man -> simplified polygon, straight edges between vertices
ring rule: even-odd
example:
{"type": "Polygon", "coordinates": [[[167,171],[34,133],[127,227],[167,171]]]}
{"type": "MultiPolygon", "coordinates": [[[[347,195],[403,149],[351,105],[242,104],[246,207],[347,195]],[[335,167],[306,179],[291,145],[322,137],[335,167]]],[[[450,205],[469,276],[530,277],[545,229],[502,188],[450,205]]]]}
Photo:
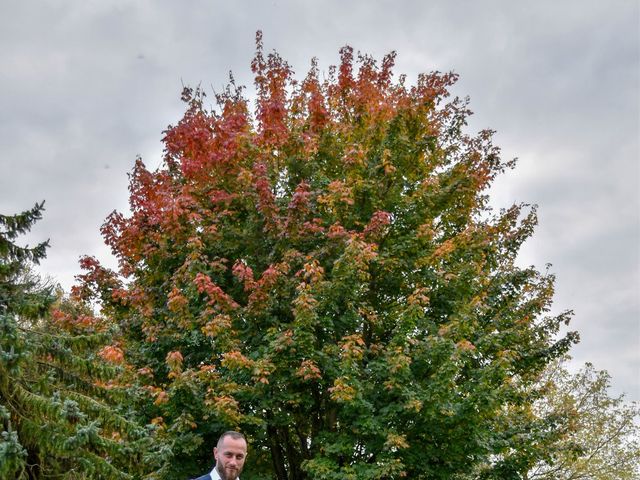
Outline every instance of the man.
{"type": "Polygon", "coordinates": [[[239,476],[243,468],[247,453],[247,443],[245,437],[240,433],[233,431],[226,431],[219,439],[216,447],[214,447],[213,452],[216,463],[213,470],[209,473],[194,480],[239,480],[239,476]]]}

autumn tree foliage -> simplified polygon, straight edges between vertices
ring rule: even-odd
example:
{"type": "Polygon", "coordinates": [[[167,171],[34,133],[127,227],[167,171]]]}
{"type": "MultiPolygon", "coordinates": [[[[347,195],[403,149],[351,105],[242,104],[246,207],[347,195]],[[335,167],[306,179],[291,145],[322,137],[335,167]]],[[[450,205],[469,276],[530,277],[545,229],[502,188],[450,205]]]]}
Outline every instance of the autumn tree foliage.
{"type": "Polygon", "coordinates": [[[534,404],[534,411],[539,417],[556,418],[563,432],[557,441],[547,446],[548,457],[536,464],[528,473],[526,480],[567,480],[584,478],[591,480],[632,480],[640,477],[640,404],[628,401],[622,396],[610,396],[608,390],[610,386],[610,375],[605,371],[598,371],[588,362],[577,373],[571,374],[562,362],[556,361],[551,364],[541,379],[544,395],[534,404]]]}
{"type": "Polygon", "coordinates": [[[487,192],[495,177],[514,164],[502,159],[489,130],[471,136],[463,130],[470,112],[466,101],[448,96],[457,75],[437,72],[420,75],[413,86],[393,76],[394,54],[387,55],[380,64],[367,55],[355,55],[349,46],[340,50],[340,64],[322,76],[314,59],[307,77],[297,82],[289,65],[276,53],[265,54],[259,34],[252,67],[257,95],[254,110],[233,80],[209,108],[202,90],[186,88],[182,95],[188,106],[183,118],[164,132],[164,165],[152,172],[138,158],[130,178],[130,214],[112,213],[101,230],[119,263],[118,271],[107,270],[95,258],[85,258],[77,297],[101,300],[104,312],[122,331],[120,342],[126,362],[137,370],[148,399],[140,404],[147,421],[154,420],[174,457],[163,473],[172,478],[199,473],[211,465],[211,449],[219,433],[231,427],[245,431],[252,446],[243,478],[316,479],[462,478],[482,463],[485,478],[517,478],[539,460],[538,440],[555,428],[529,414],[535,395],[532,389],[547,364],[566,352],[575,337],[555,335],[569,315],[548,316],[555,280],[549,273],[515,265],[516,255],[536,224],[535,209],[516,204],[496,213],[489,208],[487,192]]]}
{"type": "Polygon", "coordinates": [[[32,225],[42,217],[43,204],[36,204],[33,208],[16,215],[0,215],[0,479],[87,478],[114,479],[140,478],[142,473],[154,469],[142,461],[143,453],[153,454],[151,433],[118,411],[117,406],[125,403],[108,384],[111,379],[123,376],[108,356],[112,336],[105,325],[81,304],[59,298],[52,284],[42,281],[30,268],[45,257],[48,241],[32,247],[17,245],[16,240],[31,229],[32,225]]]}

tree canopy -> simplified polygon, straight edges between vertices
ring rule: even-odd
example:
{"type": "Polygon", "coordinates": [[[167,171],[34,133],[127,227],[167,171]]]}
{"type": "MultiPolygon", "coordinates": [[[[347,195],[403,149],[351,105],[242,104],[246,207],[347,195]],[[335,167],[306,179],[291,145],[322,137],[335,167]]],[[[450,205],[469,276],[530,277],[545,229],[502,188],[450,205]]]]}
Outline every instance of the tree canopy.
{"type": "Polygon", "coordinates": [[[592,480],[632,480],[640,477],[640,404],[626,401],[623,395],[613,397],[609,395],[610,377],[606,371],[598,371],[588,362],[575,374],[570,373],[562,362],[554,362],[546,371],[541,381],[543,396],[536,402],[534,410],[539,417],[556,417],[564,432],[558,441],[548,446],[549,456],[534,466],[528,474],[527,480],[567,480],[585,478],[592,480]]]}
{"type": "Polygon", "coordinates": [[[420,75],[413,86],[393,76],[394,52],[378,62],[345,46],[340,52],[340,63],[322,79],[315,59],[305,78],[296,81],[291,68],[276,52],[265,54],[259,34],[252,66],[256,90],[255,110],[233,80],[209,108],[203,90],[184,88],[183,97],[188,106],[182,120],[165,130],[163,166],[151,172],[139,158],[130,177],[130,214],[111,213],[101,231],[119,262],[118,271],[107,270],[96,258],[84,258],[75,297],[101,301],[103,313],[121,332],[112,347],[146,393],[139,403],[145,421],[154,423],[173,455],[161,473],[170,479],[195,474],[211,461],[211,450],[219,433],[231,427],[247,433],[251,446],[244,478],[313,479],[465,478],[482,468],[484,478],[520,478],[545,455],[539,441],[554,433],[554,425],[531,414],[538,380],[546,365],[567,352],[576,335],[557,336],[559,325],[568,322],[570,314],[549,315],[554,279],[550,272],[516,265],[517,253],[536,225],[535,208],[520,203],[495,213],[488,205],[488,190],[495,178],[515,163],[503,160],[489,130],[470,135],[464,130],[470,112],[467,100],[448,96],[457,75],[434,72],[420,75]]]}

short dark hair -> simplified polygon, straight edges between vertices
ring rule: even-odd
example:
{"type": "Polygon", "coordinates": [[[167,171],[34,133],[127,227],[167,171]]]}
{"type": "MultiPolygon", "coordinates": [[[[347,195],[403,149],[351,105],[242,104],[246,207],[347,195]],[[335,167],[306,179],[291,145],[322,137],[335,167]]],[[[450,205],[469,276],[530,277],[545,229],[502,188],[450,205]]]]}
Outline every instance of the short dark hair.
{"type": "Polygon", "coordinates": [[[223,442],[226,437],[230,437],[233,439],[237,440],[241,439],[248,443],[245,437],[242,433],[235,431],[226,431],[220,436],[218,441],[217,443],[217,447],[220,448],[223,442]]]}

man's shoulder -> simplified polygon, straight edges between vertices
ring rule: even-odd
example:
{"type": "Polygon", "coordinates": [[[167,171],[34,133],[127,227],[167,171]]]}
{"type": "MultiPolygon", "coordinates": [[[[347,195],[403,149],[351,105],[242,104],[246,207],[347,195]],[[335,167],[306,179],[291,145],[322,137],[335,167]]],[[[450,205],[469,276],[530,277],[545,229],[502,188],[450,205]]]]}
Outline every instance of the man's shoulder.
{"type": "Polygon", "coordinates": [[[205,474],[205,475],[198,477],[192,480],[211,480],[211,478],[210,474],[205,474]]]}

